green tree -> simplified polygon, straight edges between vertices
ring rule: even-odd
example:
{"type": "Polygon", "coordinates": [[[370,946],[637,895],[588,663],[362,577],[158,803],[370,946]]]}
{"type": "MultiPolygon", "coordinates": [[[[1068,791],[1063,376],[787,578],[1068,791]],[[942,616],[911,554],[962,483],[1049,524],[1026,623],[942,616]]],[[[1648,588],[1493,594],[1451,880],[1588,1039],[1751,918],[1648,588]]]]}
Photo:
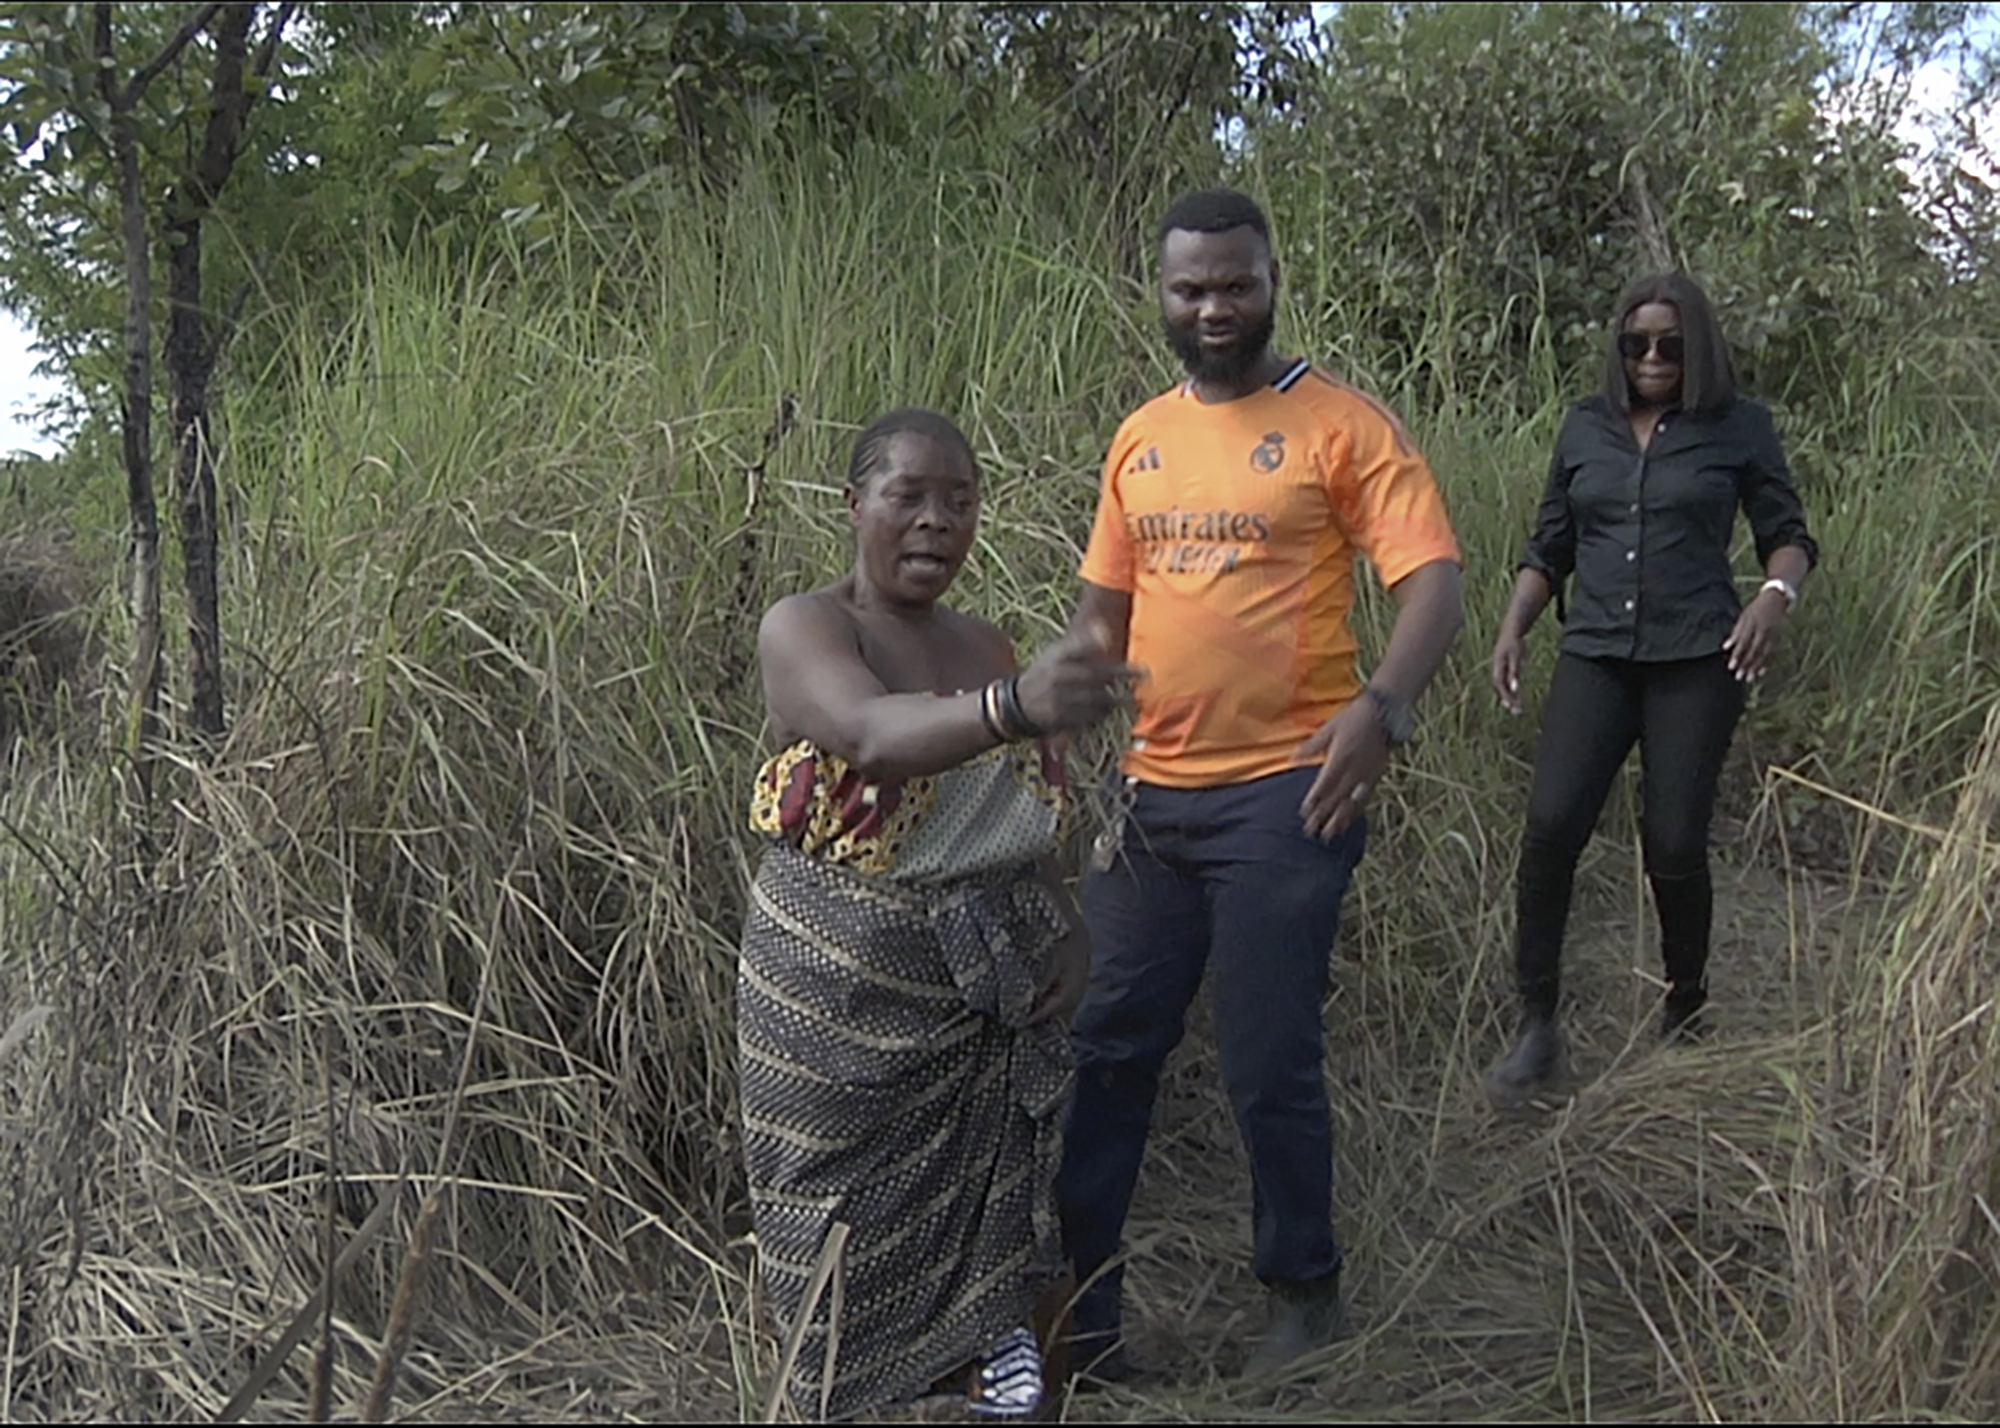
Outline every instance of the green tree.
{"type": "MultiPolygon", "coordinates": [[[[1839,386],[1833,366],[1853,355],[1854,323],[1910,324],[1933,311],[1946,279],[1897,158],[1895,87],[1876,65],[1858,73],[1852,28],[1876,13],[1807,5],[1417,4],[1342,7],[1326,27],[1297,105],[1253,127],[1243,167],[1269,194],[1286,231],[1295,296],[1359,367],[1434,402],[1511,380],[1530,406],[1595,360],[1608,310],[1624,283],[1643,271],[1676,266],[1696,272],[1720,301],[1754,382],[1777,398],[1839,386]],[[1850,101],[1863,91],[1887,98],[1871,108],[1850,101]],[[1356,330],[1354,312],[1369,314],[1371,330],[1356,330]]],[[[1967,22],[1967,7],[1897,7],[1889,73],[1905,75],[1967,22]]]]}
{"type": "MultiPolygon", "coordinates": [[[[270,79],[293,6],[209,3],[168,14],[157,8],[128,11],[102,3],[89,7],[14,6],[0,16],[0,75],[7,87],[0,117],[19,154],[6,179],[12,201],[5,246],[11,251],[64,252],[85,271],[115,272],[124,297],[120,421],[132,540],[132,601],[137,629],[128,729],[141,806],[151,798],[150,748],[157,735],[161,674],[159,531],[153,448],[155,271],[164,268],[167,317],[164,357],[169,393],[170,429],[189,605],[193,711],[197,728],[212,736],[223,732],[220,625],[217,599],[214,434],[209,416],[210,387],[222,334],[205,301],[202,237],[206,221],[237,163],[248,117],[270,79]],[[116,217],[99,206],[105,192],[116,194],[116,217]],[[106,237],[116,233],[117,258],[109,260],[106,237]]],[[[29,286],[46,261],[15,280],[6,297],[42,296],[29,286]]]]}
{"type": "Polygon", "coordinates": [[[471,186],[492,194],[508,220],[534,225],[557,194],[625,195],[671,177],[725,184],[747,145],[777,136],[927,144],[958,126],[1015,137],[1050,164],[1075,172],[1114,225],[1137,232],[1168,186],[1213,179],[1220,166],[1217,130],[1257,106],[1284,106],[1296,89],[1293,35],[1309,9],[1301,4],[1063,5],[937,3],[920,5],[680,4],[591,3],[558,6],[506,4],[454,8],[440,44],[422,62],[438,132],[410,153],[409,170],[426,169],[444,193],[471,186]]]}

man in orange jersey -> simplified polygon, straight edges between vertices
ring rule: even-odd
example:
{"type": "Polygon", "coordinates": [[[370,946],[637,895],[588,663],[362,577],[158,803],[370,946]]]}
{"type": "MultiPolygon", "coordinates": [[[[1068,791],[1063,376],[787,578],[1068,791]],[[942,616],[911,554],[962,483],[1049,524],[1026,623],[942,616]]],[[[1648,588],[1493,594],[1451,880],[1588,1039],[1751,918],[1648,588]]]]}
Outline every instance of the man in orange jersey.
{"type": "Polygon", "coordinates": [[[1247,1371],[1268,1373],[1337,1335],[1341,1251],[1331,1230],[1332,1142],[1320,1016],[1342,898],[1365,841],[1365,806],[1413,724],[1412,704],[1439,666],[1462,621],[1459,550],[1429,468],[1389,411],[1310,363],[1271,348],[1278,272],[1264,215],[1247,196],[1222,190],[1192,194],[1172,206],[1159,227],[1163,327],[1190,380],[1142,406],[1122,423],[1107,455],[1074,627],[1111,631],[1111,655],[1145,669],[1114,827],[1098,840],[1083,897],[1093,948],[1088,991],[1072,1029],[1079,1070],[1058,1183],[1066,1246],[1083,1287],[1073,1309],[1074,1363],[1087,1380],[1124,1377],[1118,1250],[1162,1068],[1207,966],[1214,963],[1213,1011],[1221,1068],[1252,1168],[1256,1273],[1270,1291],[1269,1322],[1247,1371]],[[1367,557],[1399,606],[1393,634],[1364,685],[1349,624],[1356,554],[1367,557]]]}

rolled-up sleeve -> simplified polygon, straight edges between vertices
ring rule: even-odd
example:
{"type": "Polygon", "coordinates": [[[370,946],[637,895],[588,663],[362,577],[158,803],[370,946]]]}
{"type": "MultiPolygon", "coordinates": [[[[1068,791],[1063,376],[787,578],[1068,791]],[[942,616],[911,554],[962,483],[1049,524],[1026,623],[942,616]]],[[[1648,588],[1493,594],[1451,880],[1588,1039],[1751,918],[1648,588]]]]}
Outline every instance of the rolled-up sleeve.
{"type": "Polygon", "coordinates": [[[1556,586],[1560,586],[1574,570],[1577,546],[1577,530],[1569,496],[1570,465],[1565,453],[1570,423],[1566,422],[1562,435],[1558,438],[1537,515],[1536,525],[1519,562],[1519,567],[1539,570],[1556,586]]]}
{"type": "Polygon", "coordinates": [[[1804,551],[1811,566],[1817,566],[1820,552],[1808,530],[1803,507],[1793,484],[1781,442],[1769,410],[1760,403],[1747,400],[1741,403],[1746,452],[1739,495],[1745,516],[1751,526],[1760,563],[1766,563],[1774,552],[1786,546],[1795,546],[1804,551]]]}

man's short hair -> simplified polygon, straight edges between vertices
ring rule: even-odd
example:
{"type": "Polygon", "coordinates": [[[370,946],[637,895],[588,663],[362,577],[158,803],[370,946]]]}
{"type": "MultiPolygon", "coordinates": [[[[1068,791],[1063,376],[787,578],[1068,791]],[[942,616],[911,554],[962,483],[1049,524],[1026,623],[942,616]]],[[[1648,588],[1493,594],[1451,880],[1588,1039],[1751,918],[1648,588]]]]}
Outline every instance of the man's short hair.
{"type": "Polygon", "coordinates": [[[1202,233],[1220,233],[1240,227],[1251,227],[1269,246],[1270,234],[1266,217],[1255,201],[1240,192],[1223,187],[1190,193],[1177,200],[1161,219],[1156,241],[1163,244],[1171,231],[1180,230],[1202,233]]]}

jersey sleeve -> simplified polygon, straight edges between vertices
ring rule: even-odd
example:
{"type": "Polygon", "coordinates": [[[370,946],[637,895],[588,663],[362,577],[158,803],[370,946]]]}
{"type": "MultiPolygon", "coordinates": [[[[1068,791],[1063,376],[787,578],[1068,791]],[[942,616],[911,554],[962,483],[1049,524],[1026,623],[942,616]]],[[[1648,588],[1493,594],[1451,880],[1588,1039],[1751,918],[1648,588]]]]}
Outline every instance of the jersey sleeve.
{"type": "Polygon", "coordinates": [[[1081,579],[1108,589],[1130,593],[1135,585],[1135,551],[1127,530],[1119,489],[1120,474],[1135,443],[1128,421],[1115,436],[1105,460],[1093,528],[1079,571],[1081,579]]]}
{"type": "Polygon", "coordinates": [[[1394,415],[1372,400],[1355,393],[1357,412],[1347,426],[1345,470],[1330,472],[1335,507],[1353,545],[1372,563],[1385,587],[1391,587],[1423,565],[1442,559],[1462,564],[1460,550],[1431,470],[1394,415]]]}

